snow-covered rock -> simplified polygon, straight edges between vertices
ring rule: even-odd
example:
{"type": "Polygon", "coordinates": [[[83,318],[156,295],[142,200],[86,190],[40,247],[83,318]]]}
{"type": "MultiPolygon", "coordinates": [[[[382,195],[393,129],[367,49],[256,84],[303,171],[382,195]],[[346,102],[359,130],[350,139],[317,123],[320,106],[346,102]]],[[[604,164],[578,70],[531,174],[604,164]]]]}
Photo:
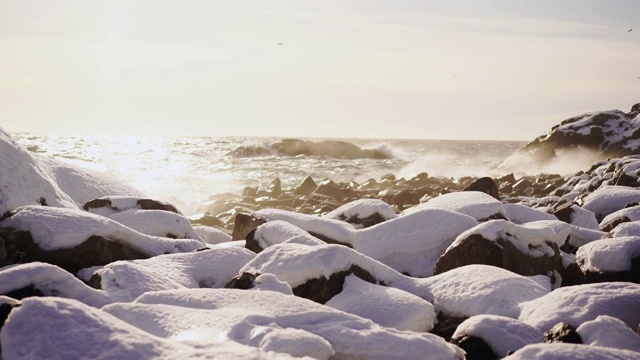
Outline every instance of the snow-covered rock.
{"type": "Polygon", "coordinates": [[[27,205],[44,205],[58,207],[77,208],[89,200],[107,195],[144,196],[141,192],[116,180],[105,174],[98,174],[89,170],[83,170],[63,163],[54,159],[46,158],[30,152],[19,144],[6,132],[0,128],[0,175],[0,214],[12,211],[19,207],[27,205]]]}
{"type": "Polygon", "coordinates": [[[431,330],[436,319],[436,315],[432,304],[425,300],[407,292],[395,288],[369,283],[353,275],[349,275],[345,279],[342,291],[327,302],[327,306],[369,319],[382,326],[395,328],[401,330],[410,330],[422,332],[431,330]]]}
{"type": "Polygon", "coordinates": [[[564,322],[576,327],[601,315],[608,315],[620,319],[631,328],[636,329],[640,323],[640,314],[637,310],[640,305],[640,285],[626,282],[613,282],[609,283],[603,283],[580,285],[559,288],[545,295],[522,304],[519,320],[523,321],[539,329],[542,333],[560,322],[564,322]]]}
{"type": "Polygon", "coordinates": [[[525,323],[509,317],[493,315],[478,315],[469,318],[460,324],[452,336],[452,343],[456,344],[461,347],[467,352],[467,357],[472,356],[469,353],[471,349],[466,348],[465,344],[471,337],[480,339],[488,345],[496,358],[504,358],[510,351],[515,351],[527,345],[537,343],[541,343],[542,339],[537,329],[525,323]]]}

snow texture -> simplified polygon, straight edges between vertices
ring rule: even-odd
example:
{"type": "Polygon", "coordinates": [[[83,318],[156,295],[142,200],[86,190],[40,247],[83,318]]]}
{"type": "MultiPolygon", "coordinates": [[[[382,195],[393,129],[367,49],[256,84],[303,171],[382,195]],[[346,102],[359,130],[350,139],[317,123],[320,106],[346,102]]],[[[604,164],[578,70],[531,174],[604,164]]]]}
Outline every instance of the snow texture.
{"type": "Polygon", "coordinates": [[[425,209],[445,209],[454,211],[468,215],[477,220],[486,219],[495,215],[500,215],[504,216],[502,203],[486,193],[477,191],[463,191],[461,192],[454,192],[441,195],[431,199],[426,202],[405,210],[404,215],[425,209]]]}
{"type": "Polygon", "coordinates": [[[463,359],[463,351],[457,347],[447,343],[440,337],[427,333],[419,333],[382,327],[369,320],[324,306],[305,299],[268,291],[249,291],[233,289],[196,289],[147,293],[132,303],[119,303],[106,306],[104,310],[159,338],[185,339],[203,346],[217,339],[225,339],[258,347],[263,350],[282,352],[298,356],[304,354],[327,359],[331,349],[337,358],[394,359],[419,358],[429,353],[432,359],[463,359]],[[262,334],[266,332],[274,337],[265,343],[262,334]]]}
{"type": "Polygon", "coordinates": [[[556,343],[550,344],[535,344],[526,346],[508,357],[509,360],[605,360],[626,360],[637,359],[640,354],[632,351],[594,346],[587,346],[580,344],[556,343]]]}
{"type": "Polygon", "coordinates": [[[628,237],[620,237],[608,238],[586,244],[578,249],[576,253],[576,261],[584,272],[588,270],[592,270],[600,272],[618,272],[632,270],[631,260],[636,257],[640,257],[640,236],[630,236],[628,237]]]}
{"type": "Polygon", "coordinates": [[[346,277],[342,292],[335,296],[326,303],[327,306],[369,319],[382,326],[395,328],[399,330],[410,330],[422,332],[431,330],[436,319],[436,315],[432,304],[410,293],[390,287],[372,284],[353,275],[346,277]]]}
{"type": "Polygon", "coordinates": [[[559,288],[545,295],[522,304],[522,310],[518,319],[539,329],[541,333],[550,329],[555,325],[561,322],[565,322],[576,327],[585,322],[596,319],[600,315],[608,315],[624,321],[627,326],[636,329],[640,323],[640,314],[637,310],[640,306],[640,285],[623,282],[593,284],[579,285],[559,288]]]}
{"type": "MultiPolygon", "coordinates": [[[[582,340],[583,344],[635,351],[640,353],[640,336],[620,320],[609,316],[604,315],[598,317],[594,320],[586,322],[581,325],[576,329],[582,340]]],[[[640,354],[636,355],[640,358],[640,354]]]]}

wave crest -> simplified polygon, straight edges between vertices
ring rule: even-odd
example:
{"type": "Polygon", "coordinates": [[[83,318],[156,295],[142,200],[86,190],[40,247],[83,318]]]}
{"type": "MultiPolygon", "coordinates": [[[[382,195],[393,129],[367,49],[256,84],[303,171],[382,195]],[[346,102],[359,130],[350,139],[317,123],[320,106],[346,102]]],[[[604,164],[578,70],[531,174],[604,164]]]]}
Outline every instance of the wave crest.
{"type": "Polygon", "coordinates": [[[373,149],[364,149],[358,146],[348,142],[339,140],[324,140],[316,142],[298,139],[284,139],[266,147],[262,146],[242,146],[235,149],[227,154],[234,157],[260,157],[277,155],[282,156],[297,156],[301,155],[312,156],[340,158],[345,159],[389,159],[393,158],[392,150],[388,147],[380,147],[373,149]]]}

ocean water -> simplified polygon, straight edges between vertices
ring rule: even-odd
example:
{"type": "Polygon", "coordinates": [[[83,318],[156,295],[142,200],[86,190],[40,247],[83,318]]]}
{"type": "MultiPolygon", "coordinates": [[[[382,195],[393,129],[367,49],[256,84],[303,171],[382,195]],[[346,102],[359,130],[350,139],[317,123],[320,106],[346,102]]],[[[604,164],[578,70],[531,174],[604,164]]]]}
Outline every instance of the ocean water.
{"type": "MultiPolygon", "coordinates": [[[[47,135],[28,133],[12,134],[18,142],[33,152],[84,168],[106,173],[144,192],[147,196],[171,202],[186,208],[193,203],[205,201],[212,195],[228,192],[239,193],[247,186],[266,187],[276,177],[280,178],[284,188],[294,187],[309,174],[317,181],[329,179],[339,182],[355,181],[360,182],[373,178],[377,179],[386,174],[409,178],[423,172],[436,176],[455,178],[463,176],[496,176],[512,171],[495,166],[525,144],[519,141],[404,140],[392,139],[339,139],[366,149],[374,149],[387,155],[389,159],[376,159],[372,158],[350,159],[318,155],[306,155],[288,156],[273,152],[257,156],[240,157],[231,155],[237,149],[269,149],[282,138],[189,136],[127,136],[47,135]]],[[[307,141],[319,142],[331,139],[303,139],[307,141]]]]}

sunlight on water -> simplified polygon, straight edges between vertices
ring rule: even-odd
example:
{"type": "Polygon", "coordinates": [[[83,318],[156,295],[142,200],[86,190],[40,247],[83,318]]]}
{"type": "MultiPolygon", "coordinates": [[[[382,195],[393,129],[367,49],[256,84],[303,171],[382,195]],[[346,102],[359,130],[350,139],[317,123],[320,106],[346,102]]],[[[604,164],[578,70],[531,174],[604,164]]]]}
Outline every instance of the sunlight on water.
{"type": "Polygon", "coordinates": [[[453,141],[439,140],[404,140],[348,139],[344,140],[365,149],[374,149],[393,157],[389,159],[357,158],[349,159],[321,156],[279,156],[275,154],[259,157],[233,157],[228,154],[240,147],[267,147],[282,139],[274,138],[256,138],[193,136],[188,137],[158,136],[111,136],[39,135],[22,133],[15,135],[18,141],[33,152],[78,166],[106,173],[143,191],[147,196],[183,205],[207,200],[211,195],[229,192],[239,194],[247,186],[266,188],[275,177],[281,178],[283,188],[293,188],[309,175],[318,182],[328,178],[337,182],[362,182],[389,174],[409,178],[423,172],[436,176],[450,177],[495,175],[496,171],[509,171],[505,169],[495,169],[495,165],[521,146],[522,142],[453,141]]]}

